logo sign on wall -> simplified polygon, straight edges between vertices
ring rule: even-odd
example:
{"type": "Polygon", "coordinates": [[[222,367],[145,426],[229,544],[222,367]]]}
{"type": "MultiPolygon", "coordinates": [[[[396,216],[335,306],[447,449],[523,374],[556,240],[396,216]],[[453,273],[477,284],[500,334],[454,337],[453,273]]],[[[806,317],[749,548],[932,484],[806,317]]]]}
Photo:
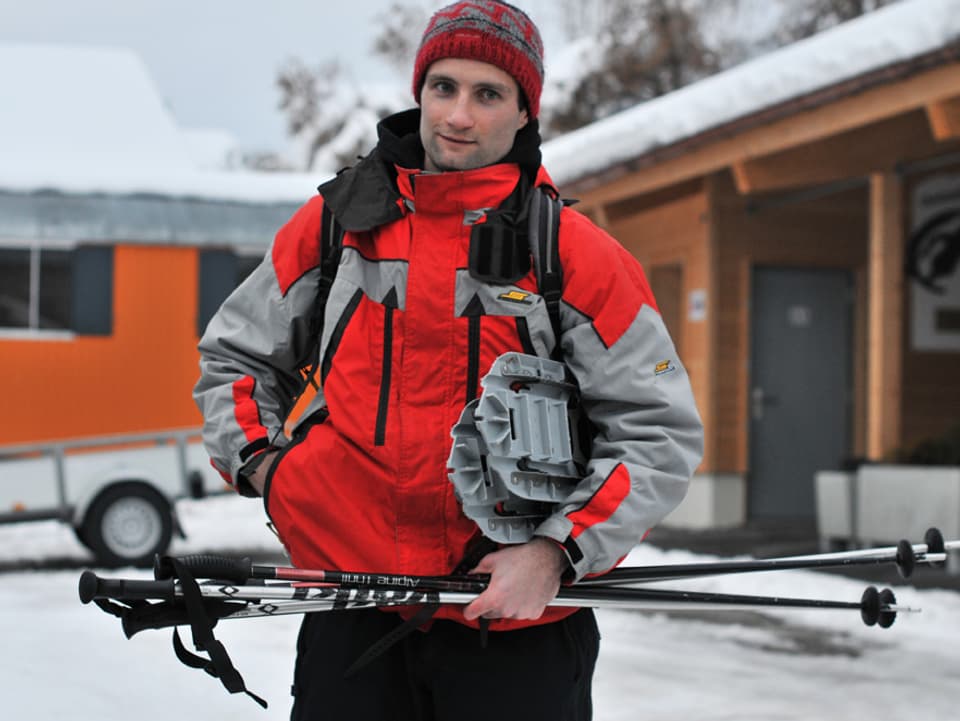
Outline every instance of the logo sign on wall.
{"type": "Polygon", "coordinates": [[[912,225],[906,251],[906,271],[911,293],[912,349],[920,351],[960,351],[960,175],[933,177],[918,185],[914,192],[912,208],[912,225]]]}

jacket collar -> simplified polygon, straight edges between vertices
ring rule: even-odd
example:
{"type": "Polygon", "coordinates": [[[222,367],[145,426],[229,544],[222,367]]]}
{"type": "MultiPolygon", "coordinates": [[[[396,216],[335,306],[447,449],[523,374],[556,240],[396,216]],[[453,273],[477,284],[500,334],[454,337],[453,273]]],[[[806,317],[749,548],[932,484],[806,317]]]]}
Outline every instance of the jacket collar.
{"type": "Polygon", "coordinates": [[[548,180],[541,168],[540,138],[537,120],[533,120],[518,132],[514,145],[500,163],[479,169],[446,173],[428,174],[422,172],[424,153],[419,136],[420,109],[416,108],[386,118],[378,124],[378,146],[355,166],[342,171],[332,180],[319,186],[318,190],[342,226],[348,231],[362,232],[398,219],[404,214],[408,201],[415,203],[419,191],[432,190],[427,197],[421,198],[421,205],[439,211],[447,207],[433,205],[445,198],[461,207],[465,204],[484,208],[484,200],[495,206],[501,202],[516,185],[522,172],[528,187],[548,180]],[[455,200],[448,192],[455,187],[471,189],[469,202],[463,196],[455,200]]]}

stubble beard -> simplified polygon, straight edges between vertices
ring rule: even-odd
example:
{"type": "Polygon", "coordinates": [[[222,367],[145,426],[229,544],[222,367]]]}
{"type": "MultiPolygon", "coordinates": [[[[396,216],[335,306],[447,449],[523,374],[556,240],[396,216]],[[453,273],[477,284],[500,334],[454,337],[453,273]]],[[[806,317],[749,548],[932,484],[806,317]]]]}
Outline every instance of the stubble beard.
{"type": "Polygon", "coordinates": [[[426,156],[438,172],[450,172],[472,170],[490,164],[482,159],[477,149],[461,156],[456,156],[443,152],[440,146],[440,142],[435,136],[425,148],[426,156]]]}

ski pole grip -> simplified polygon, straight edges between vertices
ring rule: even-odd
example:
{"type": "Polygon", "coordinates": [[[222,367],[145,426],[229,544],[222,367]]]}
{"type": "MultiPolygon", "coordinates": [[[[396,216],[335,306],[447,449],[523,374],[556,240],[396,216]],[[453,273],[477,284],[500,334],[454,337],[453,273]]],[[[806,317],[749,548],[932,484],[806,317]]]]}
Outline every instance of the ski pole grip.
{"type": "MultiPolygon", "coordinates": [[[[252,563],[250,558],[243,558],[239,559],[209,554],[196,554],[176,558],[180,564],[196,578],[202,578],[228,581],[240,584],[247,582],[252,576],[252,563]]],[[[176,577],[171,557],[156,555],[154,563],[154,575],[157,580],[171,579],[176,577]]]]}
{"type": "Polygon", "coordinates": [[[156,599],[171,601],[175,598],[174,584],[173,580],[150,581],[100,578],[92,571],[87,570],[82,573],[79,582],[79,594],[81,602],[86,604],[96,599],[139,600],[152,600],[156,599]]]}
{"type": "Polygon", "coordinates": [[[125,614],[121,619],[121,626],[124,634],[128,639],[143,630],[151,630],[190,624],[190,618],[185,606],[178,605],[156,604],[156,610],[145,613],[133,613],[125,614]]]}

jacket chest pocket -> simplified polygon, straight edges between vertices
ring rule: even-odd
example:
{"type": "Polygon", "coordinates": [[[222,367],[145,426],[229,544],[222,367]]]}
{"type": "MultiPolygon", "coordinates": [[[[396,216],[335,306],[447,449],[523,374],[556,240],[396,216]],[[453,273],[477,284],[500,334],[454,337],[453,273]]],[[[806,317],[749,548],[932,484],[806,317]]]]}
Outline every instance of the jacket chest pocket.
{"type": "Polygon", "coordinates": [[[341,293],[340,312],[328,320],[334,322],[328,333],[326,329],[321,364],[321,380],[328,405],[338,427],[351,437],[373,442],[375,446],[385,446],[391,403],[394,359],[398,351],[397,345],[402,337],[399,326],[402,320],[396,289],[392,287],[380,301],[373,300],[361,289],[354,286],[349,293],[341,293]]]}
{"type": "Polygon", "coordinates": [[[543,298],[535,293],[516,286],[493,285],[478,281],[463,270],[458,276],[456,315],[466,320],[467,348],[467,377],[465,403],[473,400],[479,394],[479,381],[499,355],[512,350],[548,358],[555,343],[554,335],[543,298]]]}

